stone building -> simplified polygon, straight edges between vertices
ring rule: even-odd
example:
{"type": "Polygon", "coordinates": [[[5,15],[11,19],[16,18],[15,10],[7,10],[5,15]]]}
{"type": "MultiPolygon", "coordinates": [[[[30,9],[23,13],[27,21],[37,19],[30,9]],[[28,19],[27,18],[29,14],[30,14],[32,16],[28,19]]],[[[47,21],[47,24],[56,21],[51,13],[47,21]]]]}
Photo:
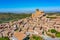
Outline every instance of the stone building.
{"type": "Polygon", "coordinates": [[[43,11],[39,11],[39,9],[36,9],[36,12],[32,14],[32,18],[40,16],[45,13],[43,11]]]}

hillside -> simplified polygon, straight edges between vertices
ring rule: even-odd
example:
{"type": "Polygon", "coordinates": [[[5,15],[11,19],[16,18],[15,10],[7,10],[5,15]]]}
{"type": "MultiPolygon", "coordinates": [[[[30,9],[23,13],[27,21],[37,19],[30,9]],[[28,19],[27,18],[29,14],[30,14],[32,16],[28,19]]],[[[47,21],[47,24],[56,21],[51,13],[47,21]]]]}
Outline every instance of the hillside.
{"type": "MultiPolygon", "coordinates": [[[[18,14],[14,13],[0,13],[0,23],[8,22],[12,20],[15,21],[19,19],[26,18],[26,17],[30,17],[32,15],[30,14],[22,13],[18,14]]],[[[55,15],[60,16],[60,13],[56,12],[58,13],[46,13],[47,16],[48,14],[47,18],[57,18],[55,17],[49,17],[55,15]]]]}
{"type": "MultiPolygon", "coordinates": [[[[32,13],[32,15],[30,17],[24,18],[13,22],[12,21],[8,23],[3,23],[3,24],[0,24],[0,29],[1,31],[0,31],[1,33],[0,33],[0,37],[2,37],[3,36],[4,37],[5,36],[9,37],[9,38],[12,37],[13,38],[13,37],[16,37],[19,40],[21,39],[21,40],[27,37],[28,35],[29,37],[33,37],[33,35],[37,35],[37,37],[36,36],[34,36],[35,38],[32,39],[35,39],[36,38],[36,40],[38,39],[38,40],[40,40],[40,37],[42,37],[44,39],[46,38],[48,40],[48,39],[52,39],[53,40],[53,38],[57,38],[57,40],[58,40],[58,38],[60,38],[60,18],[55,18],[55,19],[47,18],[46,15],[43,11],[36,10],[36,12],[34,14],[32,13]],[[14,36],[12,37],[12,36],[14,36]],[[21,36],[22,35],[22,36],[21,36]]],[[[55,40],[55,39],[54,40],[55,40]]]]}
{"type": "Polygon", "coordinates": [[[11,13],[0,13],[0,23],[8,22],[12,20],[15,21],[19,19],[25,18],[31,16],[31,14],[19,13],[21,14],[11,13]]]}

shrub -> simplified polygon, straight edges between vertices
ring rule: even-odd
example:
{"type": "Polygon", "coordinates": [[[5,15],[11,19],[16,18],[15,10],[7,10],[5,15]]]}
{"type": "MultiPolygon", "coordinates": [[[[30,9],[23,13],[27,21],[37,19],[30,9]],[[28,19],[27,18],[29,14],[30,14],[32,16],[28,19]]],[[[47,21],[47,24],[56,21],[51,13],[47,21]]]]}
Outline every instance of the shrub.
{"type": "Polygon", "coordinates": [[[52,33],[54,33],[58,32],[54,29],[48,30],[52,33]]]}
{"type": "Polygon", "coordinates": [[[32,40],[44,40],[39,36],[34,35],[29,39],[32,40]]]}
{"type": "Polygon", "coordinates": [[[60,37],[60,32],[58,32],[54,35],[56,35],[56,37],[60,37]]]}
{"type": "Polygon", "coordinates": [[[11,40],[7,37],[3,37],[1,38],[0,39],[1,40],[11,40]]]}
{"type": "Polygon", "coordinates": [[[58,32],[54,29],[48,30],[49,32],[54,33],[55,33],[56,38],[57,37],[60,37],[60,32],[58,32]]]}

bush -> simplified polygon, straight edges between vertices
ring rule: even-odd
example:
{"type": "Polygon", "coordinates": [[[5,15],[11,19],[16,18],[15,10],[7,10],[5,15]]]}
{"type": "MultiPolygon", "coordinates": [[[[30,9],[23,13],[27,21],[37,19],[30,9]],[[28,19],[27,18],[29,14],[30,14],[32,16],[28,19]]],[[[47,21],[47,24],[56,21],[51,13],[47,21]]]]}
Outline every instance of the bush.
{"type": "Polygon", "coordinates": [[[29,39],[32,40],[44,40],[39,36],[34,35],[29,39]]]}
{"type": "Polygon", "coordinates": [[[11,40],[7,37],[3,37],[1,38],[0,39],[1,40],[11,40]]]}
{"type": "Polygon", "coordinates": [[[54,33],[55,33],[56,38],[57,37],[60,37],[60,32],[58,32],[54,29],[48,30],[49,32],[54,33]]]}
{"type": "Polygon", "coordinates": [[[51,29],[51,33],[56,33],[57,31],[55,29],[51,29]]]}
{"type": "Polygon", "coordinates": [[[58,32],[54,35],[56,35],[56,37],[60,37],[60,32],[58,32]]]}

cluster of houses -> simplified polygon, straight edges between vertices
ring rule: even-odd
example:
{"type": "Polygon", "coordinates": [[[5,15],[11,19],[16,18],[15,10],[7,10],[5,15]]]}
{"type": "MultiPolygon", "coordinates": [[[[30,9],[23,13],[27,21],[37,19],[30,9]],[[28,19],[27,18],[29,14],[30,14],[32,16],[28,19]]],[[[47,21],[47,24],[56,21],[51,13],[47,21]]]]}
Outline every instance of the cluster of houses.
{"type": "Polygon", "coordinates": [[[23,19],[20,19],[21,20],[15,21],[15,22],[9,22],[9,23],[0,24],[0,37],[8,36],[9,38],[11,38],[11,40],[14,40],[14,37],[17,38],[18,40],[23,40],[23,38],[25,38],[27,35],[30,35],[31,36],[32,34],[35,34],[40,36],[40,35],[43,35],[43,34],[46,35],[46,33],[45,32],[48,32],[48,30],[50,30],[50,29],[55,29],[56,31],[60,32],[60,18],[56,18],[56,19],[50,19],[50,18],[46,18],[46,14],[43,11],[39,11],[38,9],[36,10],[35,14],[32,14],[32,16],[28,18],[28,17],[23,19]],[[43,32],[44,32],[44,33],[43,32]],[[12,37],[12,38],[11,38],[12,37]]]}

